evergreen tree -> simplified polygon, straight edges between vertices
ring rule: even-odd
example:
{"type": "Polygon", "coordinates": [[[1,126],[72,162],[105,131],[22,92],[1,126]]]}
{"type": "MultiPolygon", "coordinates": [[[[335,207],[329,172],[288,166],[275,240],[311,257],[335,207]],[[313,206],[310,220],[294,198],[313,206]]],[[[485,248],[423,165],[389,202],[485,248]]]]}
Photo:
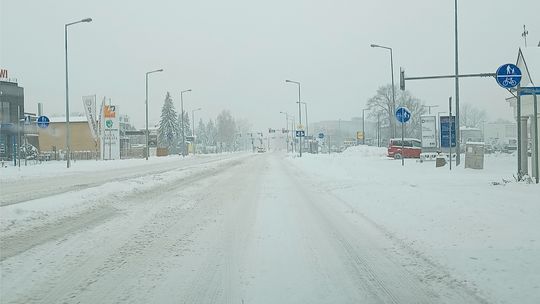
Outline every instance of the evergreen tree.
{"type": "Polygon", "coordinates": [[[158,132],[158,147],[165,147],[170,150],[174,149],[177,138],[179,133],[178,126],[177,113],[175,110],[170,93],[167,92],[162,109],[161,118],[159,125],[158,132]]]}
{"type": "Polygon", "coordinates": [[[208,144],[208,139],[206,133],[206,127],[202,119],[200,119],[198,125],[196,129],[197,141],[198,144],[201,144],[205,146],[208,144]]]}
{"type": "MultiPolygon", "coordinates": [[[[184,116],[183,122],[184,126],[183,130],[186,137],[192,135],[190,120],[189,115],[187,111],[184,111],[184,113],[183,118],[184,116]]],[[[178,118],[178,125],[180,129],[179,130],[180,137],[179,139],[181,143],[182,139],[182,137],[181,139],[182,133],[182,129],[181,125],[182,121],[182,118],[179,113],[178,118]]]]}
{"type": "MultiPolygon", "coordinates": [[[[217,145],[217,130],[214,123],[212,119],[210,119],[207,124],[206,127],[206,135],[208,139],[208,145],[216,147],[217,145]]],[[[217,152],[217,148],[215,151],[217,152]]]]}

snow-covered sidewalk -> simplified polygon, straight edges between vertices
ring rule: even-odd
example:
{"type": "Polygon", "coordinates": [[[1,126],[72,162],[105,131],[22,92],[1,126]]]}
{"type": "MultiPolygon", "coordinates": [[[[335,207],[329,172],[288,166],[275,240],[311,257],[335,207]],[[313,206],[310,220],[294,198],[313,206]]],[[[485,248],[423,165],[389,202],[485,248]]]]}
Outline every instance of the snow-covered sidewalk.
{"type": "Polygon", "coordinates": [[[289,163],[303,172],[308,177],[313,187],[333,193],[359,215],[366,218],[400,242],[415,249],[422,255],[447,269],[456,279],[474,289],[478,289],[480,294],[497,303],[540,303],[540,195],[540,185],[515,182],[513,176],[516,160],[510,155],[486,155],[485,170],[465,169],[461,166],[449,172],[448,167],[436,168],[434,162],[419,163],[415,160],[407,159],[403,168],[401,162],[387,159],[384,148],[358,146],[339,154],[306,155],[301,158],[289,157],[289,163]]]}

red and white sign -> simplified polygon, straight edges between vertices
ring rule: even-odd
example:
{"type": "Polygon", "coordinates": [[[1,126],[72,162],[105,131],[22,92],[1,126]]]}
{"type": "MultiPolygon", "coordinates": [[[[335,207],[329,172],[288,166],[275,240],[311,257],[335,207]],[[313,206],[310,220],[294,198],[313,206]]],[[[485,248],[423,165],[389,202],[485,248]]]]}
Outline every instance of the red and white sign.
{"type": "Polygon", "coordinates": [[[0,69],[0,79],[8,79],[8,70],[6,69],[0,69]]]}

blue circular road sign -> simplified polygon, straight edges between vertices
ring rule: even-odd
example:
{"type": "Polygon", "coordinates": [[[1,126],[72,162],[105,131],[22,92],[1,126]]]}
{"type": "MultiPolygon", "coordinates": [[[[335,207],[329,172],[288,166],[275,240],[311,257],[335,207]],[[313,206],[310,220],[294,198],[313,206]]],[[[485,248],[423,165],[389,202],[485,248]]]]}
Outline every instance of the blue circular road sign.
{"type": "Polygon", "coordinates": [[[405,123],[409,121],[411,117],[411,113],[409,109],[405,107],[399,107],[396,111],[395,115],[397,120],[401,123],[405,123]]]}
{"type": "Polygon", "coordinates": [[[504,64],[497,69],[496,74],[496,80],[498,84],[502,87],[507,89],[515,87],[520,83],[522,76],[521,71],[516,65],[512,64],[504,64]]]}
{"type": "Polygon", "coordinates": [[[38,127],[43,128],[47,128],[49,125],[50,120],[49,119],[47,116],[41,116],[37,119],[37,123],[38,127]]]}
{"type": "Polygon", "coordinates": [[[324,137],[324,133],[319,133],[318,136],[319,139],[323,139],[324,137]]]}

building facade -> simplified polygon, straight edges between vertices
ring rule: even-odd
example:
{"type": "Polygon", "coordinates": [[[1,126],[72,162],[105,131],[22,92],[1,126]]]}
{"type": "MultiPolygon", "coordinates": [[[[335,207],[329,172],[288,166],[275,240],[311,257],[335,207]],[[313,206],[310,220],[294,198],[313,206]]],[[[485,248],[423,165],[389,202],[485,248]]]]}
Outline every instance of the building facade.
{"type": "Polygon", "coordinates": [[[24,118],[24,89],[19,86],[17,82],[7,79],[0,80],[0,159],[7,160],[11,160],[16,157],[17,147],[23,138],[22,129],[18,127],[21,124],[20,119],[24,118]]]}

